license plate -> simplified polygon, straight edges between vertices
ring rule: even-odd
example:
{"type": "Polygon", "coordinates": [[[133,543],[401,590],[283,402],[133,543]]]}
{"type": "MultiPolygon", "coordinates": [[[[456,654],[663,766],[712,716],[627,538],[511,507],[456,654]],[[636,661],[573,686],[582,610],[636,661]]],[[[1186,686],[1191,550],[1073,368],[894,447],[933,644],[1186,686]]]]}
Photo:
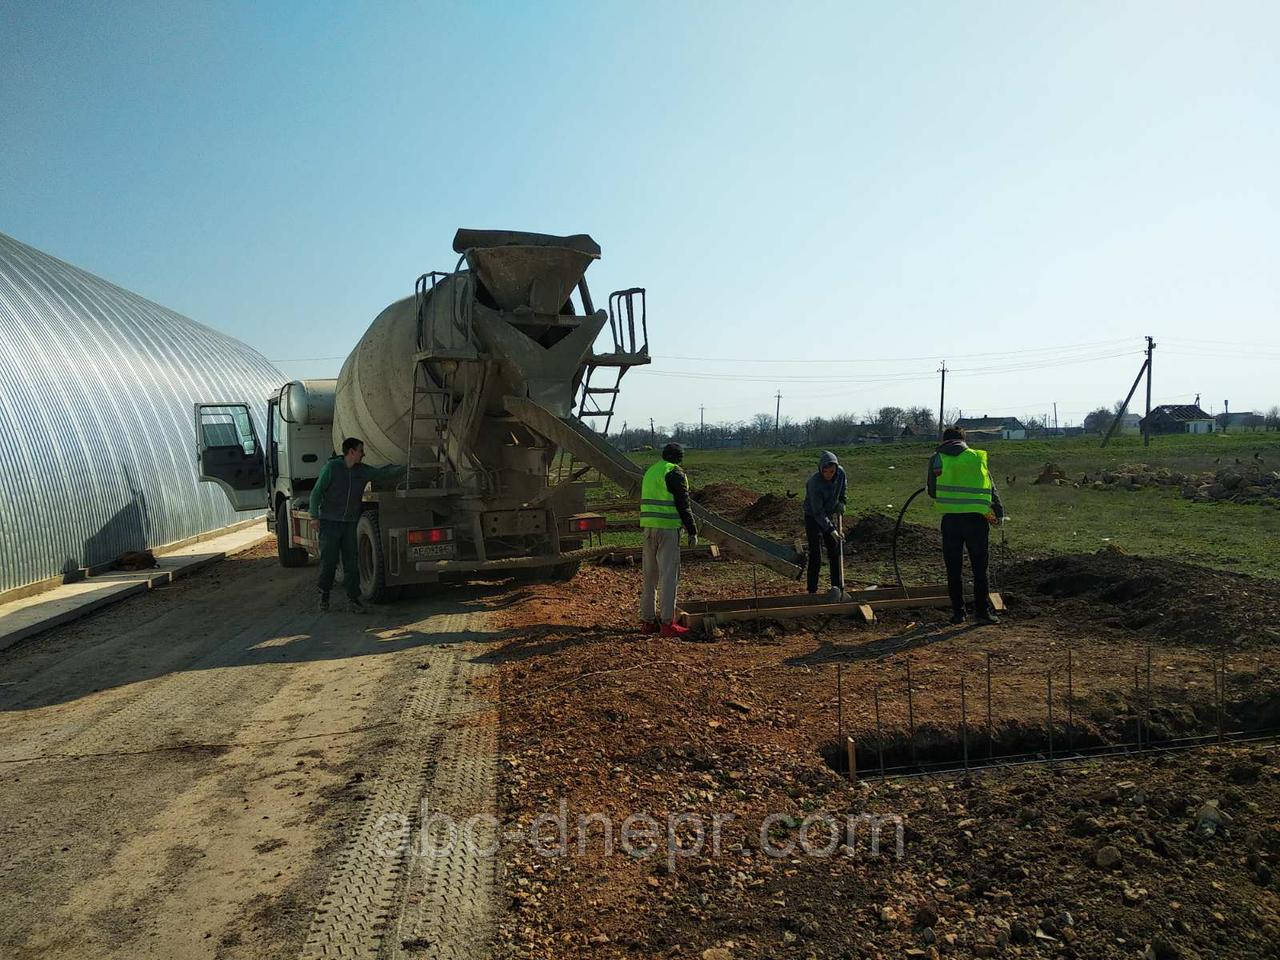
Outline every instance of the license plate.
{"type": "Polygon", "coordinates": [[[419,545],[410,547],[410,559],[416,560],[449,558],[453,556],[455,546],[451,543],[419,545]]]}

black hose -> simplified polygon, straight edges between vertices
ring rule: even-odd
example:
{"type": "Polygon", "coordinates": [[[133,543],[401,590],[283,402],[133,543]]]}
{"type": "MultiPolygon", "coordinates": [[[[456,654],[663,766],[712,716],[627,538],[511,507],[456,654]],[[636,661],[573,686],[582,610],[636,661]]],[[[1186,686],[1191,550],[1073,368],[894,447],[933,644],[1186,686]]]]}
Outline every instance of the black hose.
{"type": "Polygon", "coordinates": [[[893,565],[898,586],[902,589],[906,589],[900,572],[897,554],[897,548],[898,540],[905,514],[912,501],[922,493],[926,493],[926,488],[922,487],[913,493],[905,502],[899,513],[892,540],[892,551],[893,565]]]}

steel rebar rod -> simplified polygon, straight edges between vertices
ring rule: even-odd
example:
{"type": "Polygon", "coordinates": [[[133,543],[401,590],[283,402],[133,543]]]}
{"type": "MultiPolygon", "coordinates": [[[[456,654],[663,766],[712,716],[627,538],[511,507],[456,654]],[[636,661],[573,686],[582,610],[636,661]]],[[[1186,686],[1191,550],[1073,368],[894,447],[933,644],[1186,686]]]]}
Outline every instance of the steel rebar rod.
{"type": "Polygon", "coordinates": [[[884,775],[885,769],[883,743],[883,736],[881,720],[880,703],[880,690],[878,681],[874,691],[874,700],[876,727],[878,759],[881,775],[884,775]]]}
{"type": "Polygon", "coordinates": [[[967,716],[966,687],[965,678],[962,672],[960,691],[961,718],[962,743],[964,768],[967,774],[969,767],[969,758],[967,734],[967,716]]]}
{"type": "Polygon", "coordinates": [[[1218,707],[1217,711],[1218,727],[1218,743],[1223,742],[1225,702],[1226,662],[1227,658],[1225,652],[1221,655],[1220,666],[1220,677],[1218,685],[1218,707]]]}
{"type": "Polygon", "coordinates": [[[916,746],[911,669],[911,662],[909,658],[906,662],[906,676],[909,718],[910,751],[912,763],[916,764],[916,746]]]}
{"type": "Polygon", "coordinates": [[[1146,651],[1146,686],[1143,709],[1144,717],[1144,726],[1147,730],[1149,740],[1150,735],[1151,694],[1152,688],[1152,648],[1149,642],[1146,651]]]}
{"type": "Polygon", "coordinates": [[[1047,685],[1047,704],[1048,726],[1048,742],[1049,758],[1052,762],[1054,758],[1053,718],[1052,670],[1046,671],[1047,685]]]}
{"type": "Polygon", "coordinates": [[[844,736],[843,725],[842,681],[842,662],[838,661],[836,673],[837,712],[838,742],[842,741],[844,736]]]}
{"type": "Polygon", "coordinates": [[[989,650],[986,654],[986,722],[988,737],[988,759],[994,759],[994,745],[992,719],[992,686],[991,663],[991,655],[989,650]]]}
{"type": "Polygon", "coordinates": [[[1139,683],[1138,666],[1136,662],[1133,665],[1133,708],[1135,717],[1136,739],[1136,744],[1138,751],[1142,751],[1143,747],[1143,742],[1142,720],[1139,705],[1139,683]]]}
{"type": "Polygon", "coordinates": [[[1067,732],[1069,752],[1074,750],[1073,689],[1073,652],[1069,647],[1067,663],[1067,701],[1068,717],[1067,732]]]}

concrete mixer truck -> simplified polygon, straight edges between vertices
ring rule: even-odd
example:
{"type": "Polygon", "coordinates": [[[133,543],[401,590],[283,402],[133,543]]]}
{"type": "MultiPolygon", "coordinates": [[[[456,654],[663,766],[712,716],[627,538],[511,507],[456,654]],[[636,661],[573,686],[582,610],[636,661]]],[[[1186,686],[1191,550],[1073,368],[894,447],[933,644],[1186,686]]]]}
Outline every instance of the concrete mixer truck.
{"type": "MultiPolygon", "coordinates": [[[[403,478],[386,488],[365,490],[357,530],[361,591],[366,600],[387,601],[408,584],[512,574],[570,578],[605,526],[604,517],[585,510],[591,469],[637,496],[641,470],[605,441],[622,378],[632,367],[650,363],[644,289],[634,287],[609,294],[606,310],[596,309],[584,275],[601,250],[591,237],[459,229],[452,245],[459,258],[453,270],[420,275],[413,295],[392,303],[377,316],[344,363],[337,379],[287,382],[266,400],[265,431],[259,432],[248,400],[197,403],[195,418],[199,479],[219,485],[236,510],[265,510],[283,566],[301,566],[318,553],[317,523],[308,513],[308,497],[322,467],[347,436],[363,440],[367,464],[405,466],[403,478]],[[602,353],[594,348],[606,326],[610,332],[602,353]]],[[[710,538],[788,574],[796,571],[794,552],[695,507],[710,538]]]]}

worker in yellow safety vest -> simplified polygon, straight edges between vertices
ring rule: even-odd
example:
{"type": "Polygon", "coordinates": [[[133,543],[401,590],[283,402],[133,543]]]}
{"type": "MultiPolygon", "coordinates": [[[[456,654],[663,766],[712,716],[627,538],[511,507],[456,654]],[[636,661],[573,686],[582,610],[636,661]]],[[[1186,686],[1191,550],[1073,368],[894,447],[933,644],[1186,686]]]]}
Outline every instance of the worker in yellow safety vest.
{"type": "Polygon", "coordinates": [[[989,527],[1005,521],[1005,511],[990,476],[987,452],[968,447],[963,429],[957,425],[944,429],[941,443],[932,457],[927,477],[927,489],[941,518],[942,543],[952,610],[951,624],[963,624],[966,618],[962,575],[964,554],[968,552],[973,578],[974,598],[973,615],[977,624],[999,623],[990,606],[988,581],[989,527]]]}
{"type": "Polygon", "coordinates": [[[682,445],[672,442],[664,447],[661,459],[645,471],[641,487],[640,520],[643,536],[643,583],[640,604],[640,616],[643,631],[669,637],[685,635],[689,629],[674,622],[680,563],[680,529],[686,528],[691,546],[697,544],[697,528],[690,508],[688,480],[680,466],[684,453],[682,445]]]}

